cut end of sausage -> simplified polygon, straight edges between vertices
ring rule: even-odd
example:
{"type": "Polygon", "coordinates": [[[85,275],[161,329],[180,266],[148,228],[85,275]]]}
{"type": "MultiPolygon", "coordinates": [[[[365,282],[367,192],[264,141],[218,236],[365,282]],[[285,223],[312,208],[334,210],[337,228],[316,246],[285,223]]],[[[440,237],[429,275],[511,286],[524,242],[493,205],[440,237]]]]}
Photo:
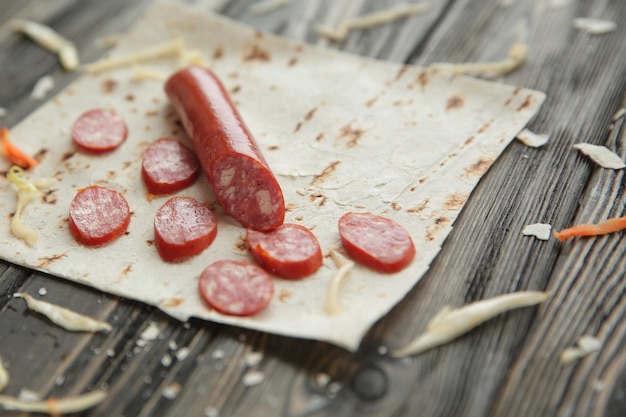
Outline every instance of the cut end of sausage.
{"type": "Polygon", "coordinates": [[[170,199],[157,211],[154,221],[155,246],[162,259],[168,262],[179,262],[200,253],[210,246],[217,234],[217,219],[210,209],[191,197],[175,197],[170,199]]]}
{"type": "Polygon", "coordinates": [[[93,109],[82,114],[75,122],[72,127],[71,134],[73,140],[78,147],[84,150],[95,153],[101,153],[111,151],[117,148],[126,140],[128,132],[127,126],[125,120],[112,110],[104,109],[93,109]]]}
{"type": "Polygon", "coordinates": [[[101,246],[111,242],[125,233],[130,221],[130,212],[129,207],[124,197],[116,191],[97,186],[91,186],[78,191],[71,203],[69,210],[69,230],[77,242],[86,246],[95,247],[101,246]]]}
{"type": "Polygon", "coordinates": [[[149,146],[144,153],[142,157],[142,178],[149,193],[157,195],[171,194],[182,190],[192,185],[199,175],[200,167],[197,157],[192,151],[177,140],[172,138],[161,138],[149,146]]]}
{"type": "Polygon", "coordinates": [[[270,276],[260,267],[244,261],[223,260],[212,264],[201,273],[199,281],[199,290],[202,297],[212,308],[223,314],[235,316],[248,316],[256,314],[266,308],[273,296],[274,286],[270,276]]]}
{"type": "Polygon", "coordinates": [[[212,168],[212,186],[216,197],[225,210],[229,214],[247,228],[262,231],[270,231],[284,223],[285,207],[282,191],[276,179],[268,168],[259,161],[243,155],[230,155],[218,159],[212,168]]]}
{"type": "Polygon", "coordinates": [[[323,258],[318,240],[309,229],[299,225],[286,223],[269,232],[261,232],[249,229],[247,231],[247,239],[251,252],[256,260],[265,270],[279,277],[294,280],[306,277],[317,271],[322,264],[323,258]]]}
{"type": "Polygon", "coordinates": [[[414,257],[416,252],[413,241],[408,232],[399,224],[393,220],[368,213],[346,213],[339,221],[339,231],[343,245],[349,255],[356,261],[373,270],[383,273],[393,273],[398,272],[410,264],[414,257]]]}

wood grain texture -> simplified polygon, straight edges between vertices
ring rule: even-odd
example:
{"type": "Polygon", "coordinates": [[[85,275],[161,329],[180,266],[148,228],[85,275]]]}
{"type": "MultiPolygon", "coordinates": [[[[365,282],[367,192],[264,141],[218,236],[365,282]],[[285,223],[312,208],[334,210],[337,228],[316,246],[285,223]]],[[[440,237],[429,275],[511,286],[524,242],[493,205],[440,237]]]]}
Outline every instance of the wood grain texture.
{"type": "MultiPolygon", "coordinates": [[[[571,147],[581,141],[604,145],[626,157],[626,120],[610,121],[615,112],[626,105],[626,28],[621,22],[616,32],[595,37],[570,28],[573,17],[588,16],[626,22],[626,2],[619,0],[574,0],[566,7],[552,10],[546,0],[528,0],[505,7],[499,0],[463,0],[431,1],[431,12],[369,30],[353,31],[343,43],[336,44],[320,39],[311,28],[314,21],[336,24],[345,18],[383,9],[400,1],[346,0],[293,1],[291,5],[261,16],[248,13],[249,0],[197,0],[187,2],[200,9],[210,9],[258,28],[294,39],[371,57],[417,65],[441,61],[454,62],[502,59],[516,40],[530,44],[529,60],[517,71],[502,78],[502,82],[547,91],[548,99],[528,128],[539,133],[550,133],[551,141],[538,150],[513,142],[489,171],[470,198],[429,272],[405,299],[370,330],[357,354],[324,343],[283,337],[193,320],[184,326],[155,309],[5,263],[0,264],[0,353],[12,377],[6,392],[16,396],[24,386],[45,396],[64,396],[99,387],[109,390],[108,400],[83,416],[211,416],[299,416],[622,416],[626,414],[626,280],[626,248],[621,242],[622,232],[599,238],[544,242],[520,235],[524,224],[546,222],[559,229],[581,222],[593,222],[625,214],[624,172],[600,169],[571,147]],[[452,343],[413,358],[393,360],[385,352],[408,343],[444,305],[454,306],[516,290],[548,290],[554,295],[543,306],[512,311],[481,326],[452,343]],[[109,334],[84,335],[65,332],[25,308],[24,301],[10,297],[16,291],[34,293],[46,288],[45,299],[108,321],[115,327],[109,334]],[[584,334],[594,334],[604,341],[602,350],[566,367],[558,363],[559,354],[584,334]],[[153,321],[160,329],[160,337],[144,344],[139,335],[153,321]],[[261,371],[266,379],[258,386],[247,386],[241,381],[249,371],[261,371]],[[166,399],[161,393],[176,383],[183,388],[175,399],[166,399]],[[260,363],[246,364],[251,352],[262,352],[260,363]],[[190,349],[187,358],[175,358],[182,347],[190,349]]],[[[34,82],[45,73],[55,75],[57,92],[77,76],[62,72],[55,57],[6,29],[11,18],[26,18],[45,22],[76,41],[85,62],[106,52],[95,39],[124,31],[151,2],[7,0],[0,4],[0,106],[10,110],[1,123],[12,126],[41,104],[28,98],[34,82]]]]}

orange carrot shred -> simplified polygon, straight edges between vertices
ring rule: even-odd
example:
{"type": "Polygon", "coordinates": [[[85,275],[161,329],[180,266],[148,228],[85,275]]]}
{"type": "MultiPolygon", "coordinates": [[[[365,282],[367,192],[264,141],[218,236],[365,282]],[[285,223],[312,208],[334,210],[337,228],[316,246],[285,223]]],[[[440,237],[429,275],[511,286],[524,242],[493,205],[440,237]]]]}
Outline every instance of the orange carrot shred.
{"type": "Polygon", "coordinates": [[[568,238],[579,236],[593,236],[602,235],[626,229],[626,217],[609,219],[601,223],[595,224],[583,224],[574,226],[563,230],[559,232],[554,231],[554,235],[558,240],[562,241],[568,238]]]}
{"type": "Polygon", "coordinates": [[[5,127],[0,130],[0,142],[2,146],[3,150],[5,154],[12,164],[17,165],[25,169],[33,168],[38,165],[38,161],[32,157],[28,155],[11,142],[9,135],[9,130],[5,127]]]}

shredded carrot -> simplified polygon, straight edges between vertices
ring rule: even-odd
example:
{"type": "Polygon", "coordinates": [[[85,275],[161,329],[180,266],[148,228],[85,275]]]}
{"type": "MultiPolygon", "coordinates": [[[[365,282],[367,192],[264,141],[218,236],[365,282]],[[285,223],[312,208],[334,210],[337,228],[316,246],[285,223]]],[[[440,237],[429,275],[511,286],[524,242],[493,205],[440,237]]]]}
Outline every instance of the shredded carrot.
{"type": "Polygon", "coordinates": [[[583,224],[571,227],[558,232],[554,230],[554,235],[558,240],[562,241],[568,238],[578,236],[593,236],[602,235],[625,229],[626,229],[626,216],[624,217],[609,219],[604,222],[596,224],[583,224]]]}
{"type": "Polygon", "coordinates": [[[9,135],[9,130],[5,127],[0,130],[0,142],[2,146],[3,151],[12,164],[17,165],[25,169],[33,168],[38,165],[38,161],[32,157],[28,155],[11,142],[9,135]]]}

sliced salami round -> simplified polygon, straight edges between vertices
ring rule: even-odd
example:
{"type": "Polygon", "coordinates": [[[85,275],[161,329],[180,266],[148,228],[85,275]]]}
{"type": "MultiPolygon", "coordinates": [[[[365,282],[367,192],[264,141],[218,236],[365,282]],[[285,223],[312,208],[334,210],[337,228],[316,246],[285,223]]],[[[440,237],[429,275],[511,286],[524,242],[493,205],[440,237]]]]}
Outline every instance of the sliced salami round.
{"type": "Polygon", "coordinates": [[[128,131],[126,123],[124,119],[112,110],[104,109],[92,109],[82,114],[74,123],[71,130],[71,135],[73,140],[80,148],[91,152],[98,153],[112,151],[121,145],[126,139],[128,131]]]}
{"type": "Polygon", "coordinates": [[[76,241],[86,246],[96,247],[104,245],[116,239],[125,233],[130,221],[130,211],[127,202],[123,196],[116,191],[98,186],[91,186],[78,191],[71,203],[69,209],[69,229],[76,241]]]}
{"type": "Polygon", "coordinates": [[[401,225],[390,219],[374,215],[370,213],[346,213],[339,221],[339,231],[342,242],[348,254],[356,261],[375,271],[385,273],[395,273],[406,267],[413,259],[416,252],[414,244],[409,234],[401,225]]]}
{"type": "Polygon", "coordinates": [[[175,197],[168,200],[157,212],[154,219],[155,246],[162,259],[168,262],[178,262],[200,253],[214,241],[217,233],[217,221],[213,212],[207,207],[190,197],[175,197]]]}
{"type": "Polygon", "coordinates": [[[146,187],[151,194],[161,195],[174,193],[186,188],[193,184],[199,175],[200,169],[199,161],[193,152],[177,140],[172,138],[161,138],[149,146],[144,153],[142,159],[142,178],[146,187]]]}
{"type": "Polygon", "coordinates": [[[321,266],[323,259],[321,250],[318,240],[310,230],[300,225],[286,223],[269,232],[261,232],[250,229],[247,230],[247,239],[251,252],[259,264],[267,271],[282,278],[293,279],[301,279],[314,273],[321,266]]]}
{"type": "Polygon", "coordinates": [[[213,263],[201,273],[199,281],[199,291],[204,300],[213,308],[223,314],[235,316],[248,316],[256,314],[265,308],[271,300],[274,292],[274,286],[269,274],[256,265],[243,261],[224,260],[213,263]]]}

